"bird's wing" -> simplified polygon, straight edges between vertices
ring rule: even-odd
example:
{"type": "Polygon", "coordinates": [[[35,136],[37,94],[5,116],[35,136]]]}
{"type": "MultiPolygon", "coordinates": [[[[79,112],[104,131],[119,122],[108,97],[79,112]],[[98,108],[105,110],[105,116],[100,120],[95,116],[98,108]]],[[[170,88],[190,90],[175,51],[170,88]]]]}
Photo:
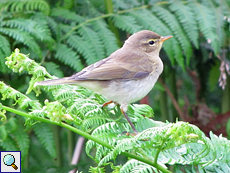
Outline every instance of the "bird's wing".
{"type": "Polygon", "coordinates": [[[108,58],[104,59],[93,64],[87,67],[78,73],[70,77],[69,78],[69,79],[74,80],[103,80],[122,79],[138,79],[143,78],[149,75],[153,70],[153,63],[148,57],[144,56],[136,55],[137,54],[131,52],[127,53],[122,53],[121,49],[119,49],[119,50],[110,55],[108,58]]]}

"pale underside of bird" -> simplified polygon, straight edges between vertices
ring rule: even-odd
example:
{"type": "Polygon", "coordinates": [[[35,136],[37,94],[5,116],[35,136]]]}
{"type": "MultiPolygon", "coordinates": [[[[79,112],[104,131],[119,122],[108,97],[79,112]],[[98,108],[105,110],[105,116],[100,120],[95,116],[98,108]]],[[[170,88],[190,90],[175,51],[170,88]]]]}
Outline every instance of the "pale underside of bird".
{"type": "MultiPolygon", "coordinates": [[[[36,85],[51,85],[70,84],[74,84],[89,89],[102,95],[109,100],[116,103],[120,105],[121,110],[130,124],[134,132],[134,135],[138,133],[133,124],[130,120],[127,114],[128,105],[141,99],[149,93],[154,86],[159,76],[163,70],[163,64],[159,56],[160,50],[164,41],[172,37],[173,36],[169,36],[163,37],[151,31],[145,30],[136,33],[129,37],[124,43],[123,47],[114,52],[108,57],[97,62],[85,68],[81,71],[71,76],[58,79],[37,82],[36,85]]],[[[107,105],[106,103],[103,105],[107,105]]]]}

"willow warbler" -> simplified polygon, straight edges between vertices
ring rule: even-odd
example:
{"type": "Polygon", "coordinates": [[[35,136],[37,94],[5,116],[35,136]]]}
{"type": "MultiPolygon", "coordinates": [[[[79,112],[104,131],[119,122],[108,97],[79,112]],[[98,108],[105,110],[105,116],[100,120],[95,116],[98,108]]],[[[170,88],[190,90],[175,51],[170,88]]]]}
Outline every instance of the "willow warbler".
{"type": "Polygon", "coordinates": [[[108,57],[97,62],[85,68],[81,71],[71,76],[58,79],[37,82],[36,85],[48,85],[71,84],[75,84],[79,86],[87,88],[102,95],[106,98],[111,101],[104,104],[104,106],[112,102],[119,104],[122,112],[125,116],[132,128],[135,134],[138,133],[133,124],[127,115],[128,105],[141,99],[148,94],[155,84],[159,76],[163,70],[163,64],[159,55],[163,42],[173,36],[161,36],[154,32],[147,30],[142,30],[130,36],[125,42],[122,48],[119,49],[114,52],[108,57]]]}

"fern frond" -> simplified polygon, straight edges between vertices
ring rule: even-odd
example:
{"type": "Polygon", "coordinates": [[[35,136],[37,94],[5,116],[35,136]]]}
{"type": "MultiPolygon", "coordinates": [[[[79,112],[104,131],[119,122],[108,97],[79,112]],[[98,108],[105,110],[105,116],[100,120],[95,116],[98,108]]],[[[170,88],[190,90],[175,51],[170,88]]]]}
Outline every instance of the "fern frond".
{"type": "Polygon", "coordinates": [[[197,24],[196,20],[195,15],[190,7],[191,6],[186,5],[180,1],[173,1],[170,5],[169,7],[171,11],[175,13],[176,16],[181,24],[181,25],[189,38],[193,43],[197,49],[199,47],[198,38],[199,36],[197,24]]]}
{"type": "Polygon", "coordinates": [[[121,168],[120,172],[123,173],[136,173],[134,172],[143,173],[157,173],[158,171],[157,169],[152,166],[149,165],[139,161],[132,159],[130,160],[121,168]]]}
{"type": "Polygon", "coordinates": [[[55,40],[56,35],[57,37],[59,32],[60,31],[58,27],[58,23],[52,18],[48,16],[46,16],[46,20],[50,29],[54,36],[53,36],[55,40]]]}
{"type": "MultiPolygon", "coordinates": [[[[109,144],[113,146],[114,146],[122,139],[126,138],[126,134],[122,132],[125,132],[130,131],[130,126],[126,123],[119,124],[114,122],[109,122],[111,123],[107,123],[100,126],[95,129],[92,134],[93,136],[99,138],[109,144]]],[[[99,163],[103,157],[107,155],[111,150],[94,142],[94,141],[89,140],[86,144],[86,151],[87,155],[99,163]],[[97,149],[95,156],[95,157],[92,156],[90,151],[94,148],[95,146],[97,149]]]]}
{"type": "Polygon", "coordinates": [[[64,0],[63,5],[64,8],[67,9],[71,9],[75,4],[74,5],[74,0],[64,0]]]}
{"type": "Polygon", "coordinates": [[[26,159],[24,158],[28,155],[29,149],[29,143],[30,145],[29,136],[27,133],[28,132],[25,132],[21,126],[18,129],[12,133],[13,134],[18,146],[19,146],[19,148],[21,152],[22,160],[26,159]]]}
{"type": "Polygon", "coordinates": [[[34,38],[28,34],[28,33],[18,29],[8,28],[0,28],[0,33],[2,33],[9,36],[10,37],[11,37],[17,41],[27,46],[36,53],[41,56],[41,52],[40,48],[34,38]]]}
{"type": "Polygon", "coordinates": [[[2,59],[6,57],[7,56],[9,56],[11,52],[10,48],[10,44],[6,37],[5,37],[1,35],[0,36],[0,49],[1,49],[3,54],[4,54],[5,57],[2,57],[0,58],[2,59]]]}
{"type": "Polygon", "coordinates": [[[54,96],[55,100],[58,100],[59,102],[63,102],[70,106],[74,106],[72,105],[76,103],[78,104],[82,104],[78,101],[81,100],[87,99],[86,98],[82,93],[77,90],[78,87],[76,86],[72,87],[66,86],[63,89],[61,86],[61,88],[51,91],[53,96],[54,96]]]}
{"type": "Polygon", "coordinates": [[[96,62],[104,58],[105,58],[105,53],[102,45],[103,45],[100,38],[99,37],[97,33],[88,27],[84,26],[83,26],[79,28],[78,31],[83,38],[88,44],[88,49],[91,49],[94,53],[95,51],[96,56],[94,57],[89,58],[91,59],[86,59],[87,64],[91,64],[96,62]]]}
{"type": "MultiPolygon", "coordinates": [[[[95,128],[96,127],[100,126],[106,123],[106,119],[105,118],[100,116],[95,115],[92,117],[87,118],[83,121],[82,125],[83,129],[86,129],[87,131],[91,131],[90,130],[95,128]]],[[[95,111],[93,110],[92,110],[93,113],[95,111]]],[[[88,113],[92,112],[91,111],[89,112],[88,113]]]]}
{"type": "Polygon", "coordinates": [[[56,157],[56,148],[53,134],[51,130],[50,125],[43,123],[38,123],[33,126],[34,127],[34,131],[37,136],[39,140],[44,146],[50,155],[50,156],[55,157],[56,157]]]}
{"type": "Polygon", "coordinates": [[[10,44],[8,40],[4,36],[0,35],[0,71],[4,73],[10,72],[9,71],[9,70],[6,65],[5,62],[5,57],[10,55],[10,44]]]}
{"type": "Polygon", "coordinates": [[[81,23],[85,21],[85,18],[79,15],[74,12],[71,12],[70,10],[63,8],[53,8],[51,11],[51,16],[56,17],[61,21],[64,21],[65,23],[69,23],[73,21],[77,23],[81,23]]]}
{"type": "Polygon", "coordinates": [[[8,133],[7,134],[6,126],[2,125],[0,127],[0,141],[2,141],[6,140],[8,133]]]}
{"type": "Polygon", "coordinates": [[[221,10],[223,10],[222,7],[216,7],[215,10],[215,19],[216,19],[215,23],[216,27],[215,30],[215,34],[219,37],[216,39],[218,39],[216,47],[218,48],[216,48],[217,50],[215,51],[219,52],[222,46],[223,44],[224,46],[224,42],[226,35],[224,29],[225,20],[224,22],[223,18],[224,20],[224,14],[222,13],[225,13],[221,10]]]}
{"type": "MultiPolygon", "coordinates": [[[[130,131],[130,127],[129,127],[128,123],[124,123],[121,125],[118,123],[113,122],[109,122],[109,123],[104,124],[98,127],[93,131],[92,135],[94,136],[101,137],[106,136],[110,136],[114,138],[115,140],[115,138],[119,139],[121,136],[120,134],[124,133],[122,132],[126,132],[130,131]]],[[[108,142],[110,139],[109,137],[108,139],[104,139],[108,142]]]]}
{"type": "Polygon", "coordinates": [[[184,60],[182,52],[183,52],[181,47],[179,41],[175,39],[176,40],[172,40],[174,41],[170,44],[166,42],[163,47],[165,47],[163,48],[167,51],[169,49],[173,48],[174,58],[175,58],[177,63],[184,69],[185,65],[184,67],[185,63],[185,60],[184,60]]]}
{"type": "Polygon", "coordinates": [[[168,35],[172,34],[172,32],[169,28],[162,20],[158,18],[150,11],[146,9],[140,9],[142,10],[134,11],[130,12],[129,14],[133,16],[136,20],[138,24],[139,25],[140,25],[145,29],[151,30],[161,35],[168,35]]]}
{"type": "Polygon", "coordinates": [[[130,1],[124,0],[116,0],[114,1],[113,2],[113,7],[115,11],[118,11],[122,9],[128,9],[133,8],[137,6],[139,6],[143,3],[136,0],[133,0],[129,2],[130,1]]]}
{"type": "Polygon", "coordinates": [[[40,91],[38,88],[34,88],[35,81],[36,82],[42,80],[44,80],[45,77],[49,77],[50,79],[54,78],[45,70],[45,68],[38,65],[35,61],[28,58],[29,57],[25,55],[20,53],[19,50],[20,49],[15,49],[15,53],[14,51],[9,57],[6,57],[6,65],[10,68],[15,72],[19,72],[20,73],[24,70],[28,71],[28,73],[33,75],[32,78],[31,82],[30,80],[30,85],[27,91],[27,93],[31,92],[33,90],[35,91],[37,95],[41,92],[40,91]]]}
{"type": "Polygon", "coordinates": [[[2,100],[5,100],[6,98],[10,98],[14,100],[16,105],[17,103],[20,107],[20,108],[24,109],[28,107],[29,105],[32,108],[37,109],[41,109],[41,104],[37,101],[32,100],[23,94],[7,85],[2,82],[0,82],[0,92],[2,96],[2,100]]]}
{"type": "Polygon", "coordinates": [[[70,66],[71,67],[75,70],[78,71],[82,70],[83,66],[79,58],[79,57],[71,48],[67,47],[68,46],[64,44],[60,44],[60,43],[56,45],[56,51],[55,58],[56,58],[65,64],[70,66]]]}
{"type": "Polygon", "coordinates": [[[36,38],[42,41],[51,40],[53,39],[49,36],[51,35],[49,31],[47,26],[45,25],[41,26],[42,20],[40,19],[39,23],[34,20],[26,19],[11,19],[13,20],[9,20],[3,21],[1,22],[1,26],[6,26],[12,28],[18,28],[28,33],[29,33],[36,38]]]}
{"type": "Polygon", "coordinates": [[[156,7],[152,8],[153,12],[162,20],[168,25],[173,32],[177,40],[178,40],[186,58],[189,59],[191,57],[192,53],[192,47],[188,37],[187,36],[184,32],[176,17],[168,10],[164,8],[159,6],[154,6],[156,7]]]}
{"type": "Polygon", "coordinates": [[[140,162],[139,161],[134,159],[131,159],[129,160],[124,164],[120,170],[120,173],[130,173],[132,169],[133,168],[139,165],[140,162]]]}
{"type": "Polygon", "coordinates": [[[49,73],[56,76],[60,78],[63,77],[64,77],[64,75],[62,71],[60,69],[59,65],[56,64],[52,62],[47,62],[43,63],[48,72],[49,73]]]}
{"type": "Polygon", "coordinates": [[[104,21],[102,20],[96,20],[96,21],[92,23],[92,25],[93,27],[100,37],[102,41],[105,48],[106,56],[108,56],[112,53],[119,48],[117,44],[115,35],[114,35],[110,29],[108,29],[108,27],[104,21]]]}
{"type": "MultiPolygon", "coordinates": [[[[156,153],[160,150],[161,152],[158,159],[159,164],[163,165],[167,163],[174,164],[177,162],[181,164],[191,164],[196,162],[202,158],[206,157],[210,150],[211,146],[209,141],[205,136],[196,126],[187,123],[179,122],[175,124],[170,124],[155,123],[156,126],[145,130],[133,138],[126,138],[122,139],[121,135],[119,141],[111,151],[107,153],[103,159],[101,159],[98,166],[103,165],[112,159],[116,158],[116,156],[122,152],[131,150],[136,152],[137,155],[141,155],[142,157],[146,157],[152,160],[156,159],[156,153]],[[194,144],[192,143],[196,143],[200,140],[200,146],[202,147],[197,147],[197,150],[193,152],[191,157],[194,158],[192,162],[189,162],[185,159],[189,158],[184,156],[183,155],[183,151],[188,151],[188,149],[183,150],[179,148],[182,146],[190,147],[194,144]],[[176,151],[170,151],[176,148],[182,151],[178,156],[172,155],[167,157],[167,153],[173,153],[176,151]],[[175,158],[174,161],[170,158],[175,158]],[[170,141],[173,140],[174,142],[170,141]]],[[[143,170],[148,170],[151,165],[146,165],[146,168],[143,170]]],[[[137,167],[133,170],[141,169],[137,167]]],[[[211,160],[207,160],[207,164],[211,160]]],[[[187,160],[191,160],[191,158],[187,160]]]]}
{"type": "Polygon", "coordinates": [[[7,151],[19,151],[19,148],[16,143],[12,136],[13,135],[8,135],[6,139],[6,140],[0,142],[0,146],[6,150],[7,151]]]}
{"type": "Polygon", "coordinates": [[[112,17],[112,20],[116,26],[117,27],[131,34],[132,34],[141,30],[142,28],[141,26],[136,24],[136,20],[132,16],[126,15],[119,15],[117,14],[112,17]]]}
{"type": "Polygon", "coordinates": [[[94,50],[89,48],[89,46],[90,46],[88,42],[81,37],[71,34],[73,35],[71,35],[67,38],[67,42],[69,46],[73,47],[75,49],[81,54],[85,57],[83,58],[86,59],[87,64],[92,64],[90,63],[95,62],[96,52],[95,54],[94,50]]]}
{"type": "Polygon", "coordinates": [[[8,117],[7,122],[4,122],[4,125],[8,128],[6,129],[7,133],[10,133],[14,131],[18,128],[17,119],[13,117],[9,118],[8,117]]]}
{"type": "Polygon", "coordinates": [[[40,11],[48,15],[50,11],[50,7],[48,3],[44,0],[4,0],[0,2],[0,7],[1,11],[2,9],[6,11],[15,12],[36,11],[40,11]]]}
{"type": "Polygon", "coordinates": [[[136,116],[134,117],[143,118],[143,116],[148,117],[153,117],[153,111],[151,107],[149,105],[143,104],[139,105],[141,104],[132,104],[134,105],[130,105],[130,106],[127,113],[136,116]]]}
{"type": "Polygon", "coordinates": [[[201,31],[205,38],[211,45],[216,55],[218,53],[219,49],[218,44],[219,46],[219,41],[216,34],[215,33],[216,25],[213,24],[216,22],[215,16],[213,14],[214,9],[211,9],[197,2],[193,2],[195,3],[189,3],[190,8],[194,11],[192,12],[197,16],[195,16],[197,20],[199,28],[200,32],[201,31]]]}

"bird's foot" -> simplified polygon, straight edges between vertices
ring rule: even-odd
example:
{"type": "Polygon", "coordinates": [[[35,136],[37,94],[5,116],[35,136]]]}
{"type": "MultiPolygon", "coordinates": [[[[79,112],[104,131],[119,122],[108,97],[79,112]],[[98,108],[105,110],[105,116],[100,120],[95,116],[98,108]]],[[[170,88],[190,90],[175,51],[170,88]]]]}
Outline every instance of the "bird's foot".
{"type": "Polygon", "coordinates": [[[125,131],[121,134],[125,134],[127,136],[135,136],[139,133],[137,131],[133,133],[132,133],[125,131]]]}

